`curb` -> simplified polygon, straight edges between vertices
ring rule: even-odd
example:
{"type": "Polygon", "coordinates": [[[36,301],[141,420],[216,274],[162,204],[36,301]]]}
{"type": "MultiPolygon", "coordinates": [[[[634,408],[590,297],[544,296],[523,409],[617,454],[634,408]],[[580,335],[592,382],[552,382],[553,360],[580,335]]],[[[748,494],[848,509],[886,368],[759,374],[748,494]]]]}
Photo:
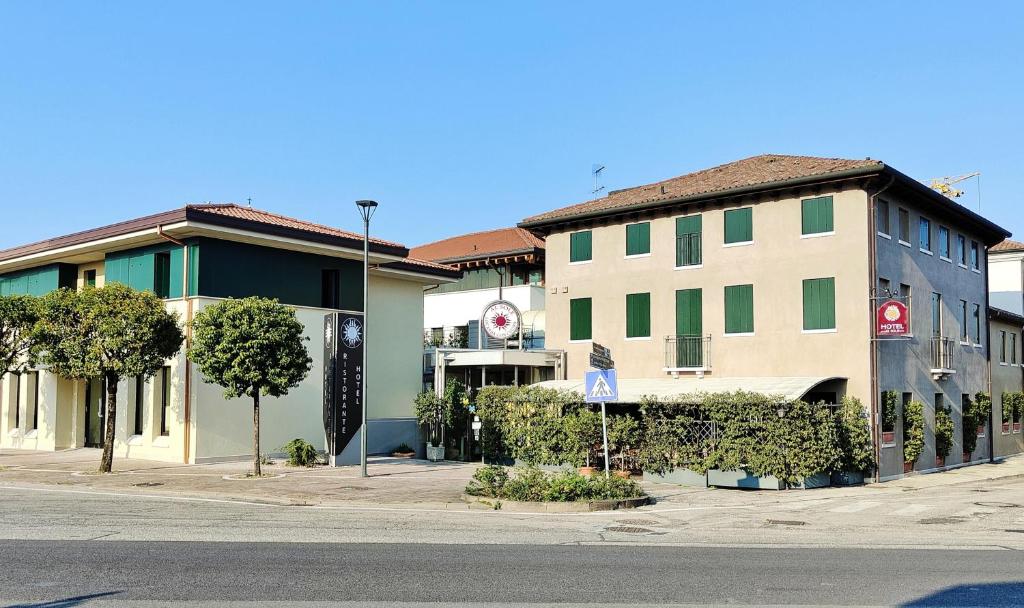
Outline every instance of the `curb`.
{"type": "Polygon", "coordinates": [[[653,503],[653,499],[649,496],[627,499],[614,499],[580,502],[533,502],[511,501],[485,497],[481,497],[465,494],[461,497],[469,504],[470,508],[479,507],[510,512],[549,513],[567,513],[605,511],[636,508],[653,503]]]}

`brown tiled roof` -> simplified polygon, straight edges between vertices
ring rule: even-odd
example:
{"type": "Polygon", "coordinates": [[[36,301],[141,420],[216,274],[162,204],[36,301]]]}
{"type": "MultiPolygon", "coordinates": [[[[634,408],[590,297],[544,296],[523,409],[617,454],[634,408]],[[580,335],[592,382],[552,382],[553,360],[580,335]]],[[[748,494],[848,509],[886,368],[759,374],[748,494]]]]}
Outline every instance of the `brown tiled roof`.
{"type": "Polygon", "coordinates": [[[990,248],[990,252],[1005,252],[1024,251],[1024,243],[1018,242],[1010,239],[1006,239],[990,248]]]}
{"type": "Polygon", "coordinates": [[[498,255],[507,255],[519,253],[531,253],[544,248],[544,241],[525,229],[513,227],[471,233],[457,236],[412,248],[409,255],[419,258],[439,262],[462,260],[481,259],[498,255]]]}
{"type": "Polygon", "coordinates": [[[859,160],[767,154],[736,161],[651,184],[611,192],[608,196],[558,209],[526,218],[521,224],[545,223],[552,220],[570,220],[578,216],[611,213],[641,205],[722,192],[740,188],[771,184],[795,179],[826,176],[830,174],[859,169],[884,168],[884,164],[879,161],[870,159],[859,160]]]}
{"type": "MultiPolygon", "coordinates": [[[[202,203],[200,204],[188,204],[187,208],[195,211],[270,225],[279,226],[304,231],[345,238],[355,239],[362,241],[364,235],[273,213],[232,203],[202,203]]],[[[393,247],[403,247],[400,243],[371,238],[369,243],[393,247]]]]}

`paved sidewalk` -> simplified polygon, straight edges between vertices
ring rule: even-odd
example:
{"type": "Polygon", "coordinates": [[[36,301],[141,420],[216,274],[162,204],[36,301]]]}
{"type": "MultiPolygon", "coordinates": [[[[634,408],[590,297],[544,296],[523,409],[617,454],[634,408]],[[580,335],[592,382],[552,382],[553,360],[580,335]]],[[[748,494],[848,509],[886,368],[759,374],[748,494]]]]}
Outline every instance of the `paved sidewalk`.
{"type": "MultiPolygon", "coordinates": [[[[184,465],[133,459],[114,459],[114,473],[105,476],[95,473],[100,457],[99,449],[78,449],[55,452],[0,450],[0,487],[58,487],[66,490],[170,496],[302,506],[334,506],[466,510],[470,508],[461,498],[465,487],[479,463],[433,462],[384,457],[370,458],[369,477],[361,479],[358,466],[297,468],[278,462],[264,467],[264,472],[274,477],[241,480],[252,465],[248,462],[184,465]]],[[[992,464],[975,465],[941,473],[913,476],[900,480],[858,487],[778,492],[769,491],[755,492],[691,488],[647,481],[642,483],[660,507],[758,506],[762,507],[842,498],[877,497],[910,491],[1024,477],[1024,457],[1016,457],[992,464]]]]}

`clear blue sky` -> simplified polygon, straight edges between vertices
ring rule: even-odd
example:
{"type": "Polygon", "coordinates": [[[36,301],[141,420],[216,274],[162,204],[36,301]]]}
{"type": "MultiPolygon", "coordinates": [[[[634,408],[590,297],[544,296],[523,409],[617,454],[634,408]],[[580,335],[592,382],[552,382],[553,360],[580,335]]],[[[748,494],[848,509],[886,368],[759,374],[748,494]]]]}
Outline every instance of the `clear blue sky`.
{"type": "MultiPolygon", "coordinates": [[[[1019,208],[1024,177],[1024,10],[1020,3],[858,2],[558,3],[410,2],[23,2],[0,1],[0,248],[202,201],[233,201],[351,229],[360,227],[353,199],[374,198],[381,202],[373,234],[413,245],[472,230],[510,225],[531,214],[589,198],[593,162],[607,165],[605,184],[614,190],[765,152],[882,159],[917,179],[982,170],[983,213],[1014,232],[1024,233],[1019,208]]],[[[963,201],[975,206],[973,180],[963,201]]]]}

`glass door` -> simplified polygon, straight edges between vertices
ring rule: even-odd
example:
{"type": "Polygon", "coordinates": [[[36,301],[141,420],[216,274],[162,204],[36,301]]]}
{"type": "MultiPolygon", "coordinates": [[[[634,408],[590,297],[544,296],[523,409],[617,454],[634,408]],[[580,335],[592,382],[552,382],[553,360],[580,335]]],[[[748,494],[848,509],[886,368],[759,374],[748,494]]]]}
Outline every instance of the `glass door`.
{"type": "Polygon", "coordinates": [[[104,383],[102,378],[92,378],[86,381],[85,406],[85,443],[86,447],[100,447],[103,442],[103,434],[105,426],[105,398],[104,383]]]}

